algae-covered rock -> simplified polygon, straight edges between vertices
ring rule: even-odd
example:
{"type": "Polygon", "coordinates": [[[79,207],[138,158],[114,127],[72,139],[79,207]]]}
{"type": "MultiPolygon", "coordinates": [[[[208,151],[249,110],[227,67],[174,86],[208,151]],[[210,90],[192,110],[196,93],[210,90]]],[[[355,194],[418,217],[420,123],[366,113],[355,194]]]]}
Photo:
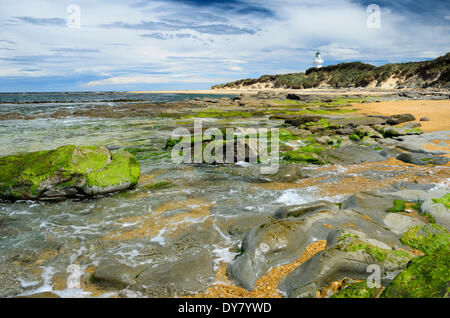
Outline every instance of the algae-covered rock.
{"type": "Polygon", "coordinates": [[[381,297],[386,298],[427,298],[450,297],[450,248],[443,247],[422,257],[412,260],[406,269],[398,275],[395,278],[382,293],[381,297]]]}
{"type": "Polygon", "coordinates": [[[434,203],[440,204],[444,205],[447,209],[450,209],[450,193],[447,193],[446,195],[441,198],[433,199],[432,199],[434,203]]]}
{"type": "Polygon", "coordinates": [[[412,228],[408,231],[404,233],[400,239],[402,243],[416,249],[420,250],[425,253],[429,253],[442,248],[446,248],[450,250],[450,234],[442,226],[435,224],[427,224],[422,226],[416,226],[412,228]]]}
{"type": "Polygon", "coordinates": [[[377,287],[369,288],[366,281],[362,282],[359,282],[351,284],[347,286],[342,290],[332,295],[332,298],[373,298],[377,297],[381,289],[382,288],[375,288],[377,287]]]}
{"type": "MultiPolygon", "coordinates": [[[[443,226],[448,230],[450,230],[450,194],[448,193],[441,198],[434,195],[428,198],[422,203],[421,208],[422,212],[427,213],[432,216],[436,223],[443,226]],[[434,199],[433,197],[438,197],[434,199]]],[[[445,190],[448,191],[448,189],[445,190]]]]}
{"type": "Polygon", "coordinates": [[[450,234],[441,226],[434,224],[429,224],[422,226],[417,226],[404,233],[400,240],[401,242],[424,252],[425,256],[412,260],[404,271],[397,275],[382,293],[381,297],[394,298],[425,298],[450,297],[450,234]]]}
{"type": "Polygon", "coordinates": [[[92,146],[80,147],[69,145],[49,151],[43,151],[0,157],[0,198],[13,201],[22,199],[31,200],[59,200],[71,197],[83,197],[109,193],[129,189],[137,184],[140,173],[140,165],[133,155],[127,152],[121,152],[113,154],[105,147],[92,146]]]}
{"type": "Polygon", "coordinates": [[[406,268],[407,264],[415,256],[404,251],[391,249],[383,242],[368,238],[360,238],[346,231],[342,231],[338,236],[338,244],[337,245],[315,255],[302,264],[279,282],[278,289],[290,297],[297,298],[316,297],[317,293],[328,286],[333,282],[340,281],[344,279],[357,280],[368,280],[370,273],[368,265],[377,265],[380,270],[380,275],[381,283],[384,284],[391,281],[397,273],[406,268]]]}
{"type": "Polygon", "coordinates": [[[419,128],[396,127],[394,127],[387,125],[376,125],[378,126],[374,126],[374,129],[378,131],[380,133],[386,138],[390,137],[394,137],[410,135],[419,135],[423,134],[423,131],[419,128]]]}
{"type": "MultiPolygon", "coordinates": [[[[369,219],[356,212],[348,210],[338,210],[337,205],[323,201],[319,201],[307,204],[285,207],[275,212],[274,219],[259,226],[252,228],[244,237],[241,248],[241,254],[234,259],[227,269],[229,276],[246,289],[252,290],[257,280],[275,266],[291,263],[300,257],[308,245],[321,240],[326,240],[329,247],[336,245],[336,236],[339,231],[348,228],[358,229],[358,235],[366,237],[371,244],[377,244],[388,249],[398,243],[398,237],[393,233],[386,230],[369,219]]],[[[358,259],[355,263],[361,263],[358,259]]]]}

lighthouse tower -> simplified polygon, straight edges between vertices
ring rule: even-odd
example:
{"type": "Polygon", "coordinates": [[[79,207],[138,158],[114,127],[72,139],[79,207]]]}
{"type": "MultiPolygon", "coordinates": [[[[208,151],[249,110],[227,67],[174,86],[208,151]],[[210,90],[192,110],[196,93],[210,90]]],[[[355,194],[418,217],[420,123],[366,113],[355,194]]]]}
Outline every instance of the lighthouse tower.
{"type": "Polygon", "coordinates": [[[322,65],[324,61],[323,60],[321,57],[320,53],[318,50],[315,54],[314,63],[313,61],[315,68],[322,68],[322,65]]]}

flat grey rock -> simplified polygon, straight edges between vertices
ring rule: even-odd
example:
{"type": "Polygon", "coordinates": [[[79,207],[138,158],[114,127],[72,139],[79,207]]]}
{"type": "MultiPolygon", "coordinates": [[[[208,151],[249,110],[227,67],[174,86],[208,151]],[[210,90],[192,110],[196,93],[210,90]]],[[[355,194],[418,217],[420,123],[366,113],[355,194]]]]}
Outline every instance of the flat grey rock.
{"type": "Polygon", "coordinates": [[[406,163],[409,163],[417,165],[443,165],[448,164],[446,163],[450,161],[447,157],[442,157],[433,155],[417,153],[402,153],[396,157],[397,159],[406,163]]]}
{"type": "Polygon", "coordinates": [[[377,224],[372,220],[366,218],[364,214],[349,210],[327,209],[327,204],[323,202],[309,205],[289,207],[278,211],[274,215],[277,219],[268,222],[257,227],[252,228],[245,236],[241,246],[242,254],[235,259],[228,267],[228,275],[241,286],[251,291],[258,278],[264,275],[272,267],[293,262],[304,252],[306,247],[314,242],[326,239],[328,247],[336,244],[336,237],[337,229],[343,230],[352,224],[359,230],[353,231],[361,237],[366,237],[378,241],[383,242],[384,246],[391,246],[398,245],[398,236],[394,233],[377,224]]]}
{"type": "Polygon", "coordinates": [[[279,282],[278,289],[288,297],[314,298],[319,290],[330,285],[330,283],[344,279],[357,280],[366,280],[372,272],[367,270],[369,265],[373,266],[377,265],[380,270],[382,284],[386,284],[394,278],[401,270],[405,269],[407,264],[414,256],[412,255],[400,255],[390,249],[384,249],[382,242],[377,243],[381,245],[386,257],[383,261],[363,248],[355,251],[345,249],[345,244],[348,244],[355,240],[364,244],[372,245],[375,240],[357,239],[350,237],[342,240],[343,236],[340,237],[338,247],[332,247],[315,255],[302,264],[279,282]]]}
{"type": "Polygon", "coordinates": [[[342,147],[336,149],[325,151],[322,155],[327,161],[336,164],[357,164],[365,162],[371,162],[382,161],[386,160],[386,157],[380,154],[379,151],[375,151],[368,147],[356,145],[351,145],[342,147]]]}
{"type": "Polygon", "coordinates": [[[393,232],[397,234],[402,234],[407,231],[412,227],[419,225],[423,225],[426,224],[422,222],[416,218],[396,213],[387,213],[387,214],[384,219],[384,224],[393,232]]]}

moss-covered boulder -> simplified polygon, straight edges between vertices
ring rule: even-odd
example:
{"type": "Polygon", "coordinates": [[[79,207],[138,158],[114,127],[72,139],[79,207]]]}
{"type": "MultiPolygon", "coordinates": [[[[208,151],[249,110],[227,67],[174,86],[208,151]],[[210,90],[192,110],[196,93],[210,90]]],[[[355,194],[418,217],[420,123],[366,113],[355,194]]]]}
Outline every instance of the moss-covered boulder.
{"type": "Polygon", "coordinates": [[[429,253],[442,248],[450,249],[450,235],[445,228],[439,225],[435,224],[428,224],[423,226],[416,226],[404,233],[400,239],[402,243],[411,247],[419,250],[425,253],[429,253]]]}
{"type": "Polygon", "coordinates": [[[332,298],[373,298],[377,297],[381,290],[381,286],[380,288],[372,287],[374,288],[369,288],[366,281],[362,282],[359,282],[351,284],[347,286],[343,289],[336,293],[332,295],[332,298]]]}
{"type": "Polygon", "coordinates": [[[134,156],[127,152],[120,152],[113,154],[106,148],[94,146],[79,147],[72,145],[68,145],[49,151],[42,151],[16,155],[0,157],[0,198],[13,201],[22,199],[29,200],[59,200],[71,197],[82,197],[121,191],[134,187],[138,181],[140,173],[140,165],[134,156]]]}
{"type": "Polygon", "coordinates": [[[425,298],[450,297],[450,234],[441,226],[434,224],[429,224],[422,226],[417,226],[412,228],[401,237],[401,242],[425,253],[423,257],[413,259],[405,270],[398,274],[382,293],[381,297],[396,298],[425,298]]]}
{"type": "Polygon", "coordinates": [[[412,260],[407,269],[400,273],[395,278],[382,293],[381,297],[392,298],[431,298],[450,297],[450,249],[446,248],[442,248],[429,253],[422,257],[412,260]]]}

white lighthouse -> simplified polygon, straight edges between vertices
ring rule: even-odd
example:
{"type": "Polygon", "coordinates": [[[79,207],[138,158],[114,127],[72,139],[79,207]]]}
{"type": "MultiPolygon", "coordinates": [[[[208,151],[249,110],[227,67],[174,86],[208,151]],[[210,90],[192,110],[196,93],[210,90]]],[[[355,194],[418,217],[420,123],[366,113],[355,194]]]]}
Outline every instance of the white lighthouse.
{"type": "Polygon", "coordinates": [[[323,60],[321,57],[320,53],[318,50],[315,54],[314,63],[313,61],[315,68],[322,68],[322,65],[324,61],[323,60]]]}

